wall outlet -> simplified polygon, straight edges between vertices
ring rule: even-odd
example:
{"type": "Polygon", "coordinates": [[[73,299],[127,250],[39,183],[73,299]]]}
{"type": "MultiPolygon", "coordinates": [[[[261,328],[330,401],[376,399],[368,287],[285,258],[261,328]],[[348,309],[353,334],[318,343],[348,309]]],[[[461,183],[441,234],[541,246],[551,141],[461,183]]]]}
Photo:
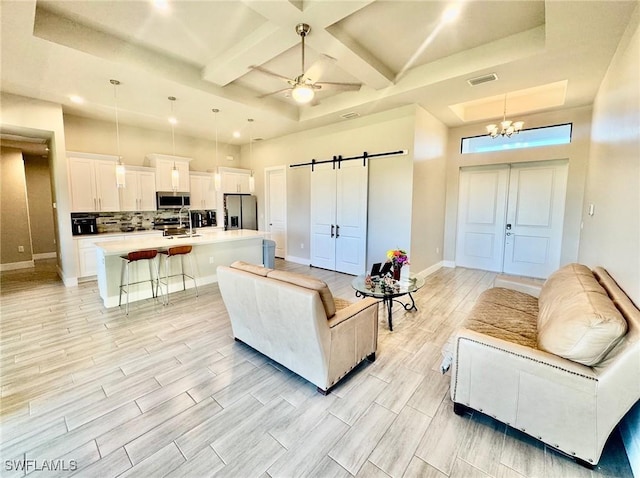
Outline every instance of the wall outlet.
{"type": "Polygon", "coordinates": [[[436,247],[436,254],[439,254],[440,252],[440,251],[439,247],[436,247]]]}
{"type": "Polygon", "coordinates": [[[300,249],[304,249],[304,243],[301,243],[300,245],[300,249]]]}
{"type": "Polygon", "coordinates": [[[215,257],[211,256],[209,258],[209,264],[214,264],[214,258],[215,257]]]}
{"type": "Polygon", "coordinates": [[[19,253],[23,253],[24,251],[24,246],[18,246],[18,251],[19,253]]]}

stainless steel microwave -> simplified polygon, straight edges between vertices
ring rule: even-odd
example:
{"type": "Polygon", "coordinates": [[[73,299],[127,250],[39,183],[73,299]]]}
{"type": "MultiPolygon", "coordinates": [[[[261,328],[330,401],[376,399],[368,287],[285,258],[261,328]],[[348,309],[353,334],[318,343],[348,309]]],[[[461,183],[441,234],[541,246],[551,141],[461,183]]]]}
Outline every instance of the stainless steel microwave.
{"type": "Polygon", "coordinates": [[[156,192],[157,200],[157,209],[178,209],[190,206],[190,194],[186,192],[156,192]]]}

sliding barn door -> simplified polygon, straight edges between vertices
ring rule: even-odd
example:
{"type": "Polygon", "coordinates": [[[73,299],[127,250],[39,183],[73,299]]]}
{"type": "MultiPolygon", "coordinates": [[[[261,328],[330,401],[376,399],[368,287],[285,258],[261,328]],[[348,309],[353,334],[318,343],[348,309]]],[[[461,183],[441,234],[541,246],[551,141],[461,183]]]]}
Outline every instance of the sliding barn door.
{"type": "Polygon", "coordinates": [[[331,164],[317,165],[311,175],[311,265],[354,275],[365,273],[366,263],[367,219],[368,183],[368,167],[357,161],[349,161],[341,164],[340,168],[334,169],[331,164]]]}

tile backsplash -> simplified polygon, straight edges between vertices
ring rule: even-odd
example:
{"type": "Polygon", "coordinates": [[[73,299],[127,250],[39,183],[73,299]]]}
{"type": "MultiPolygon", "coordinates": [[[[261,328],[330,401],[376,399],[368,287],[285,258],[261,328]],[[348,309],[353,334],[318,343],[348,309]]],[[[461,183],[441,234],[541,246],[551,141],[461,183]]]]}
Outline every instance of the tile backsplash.
{"type": "Polygon", "coordinates": [[[165,220],[177,217],[177,211],[167,210],[160,210],[158,211],[132,212],[76,213],[72,213],[70,217],[95,217],[97,223],[98,233],[124,232],[150,230],[154,228],[154,223],[158,220],[165,220]]]}

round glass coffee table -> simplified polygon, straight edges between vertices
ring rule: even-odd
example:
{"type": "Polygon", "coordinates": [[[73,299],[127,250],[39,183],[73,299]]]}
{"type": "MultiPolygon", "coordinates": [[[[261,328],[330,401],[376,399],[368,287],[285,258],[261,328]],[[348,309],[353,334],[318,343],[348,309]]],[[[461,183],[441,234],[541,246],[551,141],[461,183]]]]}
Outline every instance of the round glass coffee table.
{"type": "Polygon", "coordinates": [[[424,286],[425,282],[424,278],[413,277],[407,278],[402,278],[398,281],[394,281],[392,285],[387,285],[383,279],[373,279],[370,285],[366,284],[366,275],[361,275],[352,280],[352,286],[357,297],[372,297],[381,299],[387,310],[389,329],[392,332],[392,310],[393,302],[399,303],[406,311],[417,310],[412,294],[424,286]],[[407,294],[411,303],[405,303],[397,299],[407,294]]]}

